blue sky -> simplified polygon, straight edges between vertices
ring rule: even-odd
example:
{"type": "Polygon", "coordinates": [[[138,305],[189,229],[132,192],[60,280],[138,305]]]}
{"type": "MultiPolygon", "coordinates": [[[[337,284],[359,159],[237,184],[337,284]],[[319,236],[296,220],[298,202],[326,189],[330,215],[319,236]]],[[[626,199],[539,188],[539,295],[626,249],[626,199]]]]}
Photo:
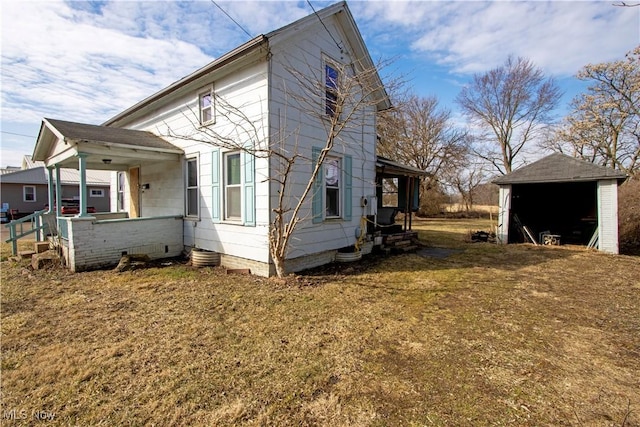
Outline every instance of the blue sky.
{"type": "MultiPolygon", "coordinates": [[[[42,118],[47,117],[93,124],[99,124],[249,39],[248,35],[228,18],[209,0],[187,1],[60,1],[4,0],[0,5],[1,25],[1,145],[0,166],[19,165],[24,154],[31,154],[42,118]]],[[[572,76],[586,64],[617,60],[640,43],[640,7],[616,7],[613,0],[593,1],[372,1],[349,1],[349,5],[373,59],[394,58],[391,72],[408,76],[413,93],[424,96],[436,95],[442,106],[458,114],[453,99],[474,73],[481,73],[502,64],[509,54],[529,58],[549,76],[555,78],[566,93],[557,114],[564,114],[571,99],[585,87],[572,76]]],[[[216,1],[219,5],[253,36],[271,31],[313,12],[306,1],[216,1]]],[[[311,0],[317,10],[334,2],[311,0]]]]}

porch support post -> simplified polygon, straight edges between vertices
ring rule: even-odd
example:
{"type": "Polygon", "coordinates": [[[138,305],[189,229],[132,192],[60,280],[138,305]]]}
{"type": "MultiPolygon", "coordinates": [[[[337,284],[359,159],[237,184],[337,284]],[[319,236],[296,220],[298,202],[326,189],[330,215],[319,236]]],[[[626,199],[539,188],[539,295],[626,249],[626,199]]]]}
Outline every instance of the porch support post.
{"type": "Polygon", "coordinates": [[[53,212],[55,203],[54,198],[55,189],[54,185],[55,185],[53,177],[54,177],[53,172],[53,168],[47,168],[48,173],[47,177],[48,183],[48,211],[45,213],[49,213],[49,214],[53,212]]]}
{"type": "Polygon", "coordinates": [[[79,193],[80,198],[79,211],[78,217],[84,217],[88,216],[87,211],[87,189],[86,166],[86,161],[87,155],[83,153],[78,153],[79,164],[80,184],[79,193]]]}
{"type": "Polygon", "coordinates": [[[60,175],[60,167],[56,163],[55,168],[55,183],[56,187],[55,194],[55,210],[56,218],[61,216],[62,198],[62,189],[60,175]]]}

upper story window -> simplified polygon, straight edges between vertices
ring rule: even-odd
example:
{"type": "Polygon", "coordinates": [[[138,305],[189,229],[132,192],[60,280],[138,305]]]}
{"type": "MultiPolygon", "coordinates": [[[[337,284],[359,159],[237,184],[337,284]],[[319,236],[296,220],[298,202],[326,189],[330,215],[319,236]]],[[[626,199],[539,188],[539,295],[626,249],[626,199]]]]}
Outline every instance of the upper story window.
{"type": "Polygon", "coordinates": [[[326,62],[324,68],[325,80],[325,114],[331,117],[335,116],[337,110],[338,94],[338,89],[339,73],[336,66],[326,62]]]}
{"type": "Polygon", "coordinates": [[[30,186],[26,185],[24,186],[23,187],[23,201],[26,202],[35,202],[36,200],[36,187],[34,186],[30,186]]]}
{"type": "Polygon", "coordinates": [[[199,100],[200,124],[207,124],[213,122],[215,117],[214,114],[214,101],[213,90],[209,89],[208,91],[204,92],[199,95],[199,100]]]}
{"type": "Polygon", "coordinates": [[[342,184],[340,159],[336,158],[327,158],[324,163],[325,179],[325,199],[326,203],[325,210],[325,218],[337,218],[341,216],[340,206],[341,194],[341,186],[342,184]]]}
{"type": "Polygon", "coordinates": [[[198,172],[198,158],[187,159],[186,175],[186,217],[199,217],[199,195],[198,172]]]}

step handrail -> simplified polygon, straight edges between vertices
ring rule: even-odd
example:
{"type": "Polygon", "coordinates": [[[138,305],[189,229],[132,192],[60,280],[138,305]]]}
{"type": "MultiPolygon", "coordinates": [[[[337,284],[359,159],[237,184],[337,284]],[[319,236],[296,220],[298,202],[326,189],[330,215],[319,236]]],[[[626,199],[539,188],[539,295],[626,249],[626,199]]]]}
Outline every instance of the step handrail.
{"type": "Polygon", "coordinates": [[[40,235],[39,231],[47,227],[43,220],[43,215],[49,210],[45,209],[44,210],[36,211],[31,214],[17,220],[13,220],[4,226],[10,230],[10,237],[4,242],[8,243],[12,243],[12,252],[13,256],[17,255],[17,240],[31,234],[36,233],[36,241],[40,242],[40,235]],[[31,230],[24,231],[23,225],[28,222],[31,222],[31,230]],[[17,233],[17,227],[20,226],[20,234],[17,233]]]}

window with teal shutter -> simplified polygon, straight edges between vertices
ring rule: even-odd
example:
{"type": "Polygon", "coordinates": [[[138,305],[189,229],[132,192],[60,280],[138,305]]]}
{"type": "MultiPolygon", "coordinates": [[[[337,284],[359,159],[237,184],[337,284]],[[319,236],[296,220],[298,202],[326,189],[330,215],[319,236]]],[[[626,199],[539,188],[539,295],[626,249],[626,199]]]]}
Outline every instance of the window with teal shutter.
{"type": "MultiPolygon", "coordinates": [[[[312,223],[321,223],[323,219],[323,171],[321,167],[312,188],[312,223]]],[[[320,156],[321,148],[313,147],[312,150],[312,161],[310,174],[314,170],[320,156]]]]}
{"type": "Polygon", "coordinates": [[[220,188],[220,151],[215,149],[212,153],[212,209],[211,216],[214,223],[220,222],[221,218],[221,208],[220,203],[221,199],[220,188]]]}
{"type": "Polygon", "coordinates": [[[344,220],[352,220],[352,206],[353,202],[352,197],[352,157],[349,155],[345,155],[343,161],[344,179],[344,220]]]}
{"type": "Polygon", "coordinates": [[[247,226],[256,226],[255,211],[255,157],[253,154],[242,151],[242,163],[244,167],[243,185],[244,189],[243,193],[244,199],[244,219],[243,224],[247,226]]]}

